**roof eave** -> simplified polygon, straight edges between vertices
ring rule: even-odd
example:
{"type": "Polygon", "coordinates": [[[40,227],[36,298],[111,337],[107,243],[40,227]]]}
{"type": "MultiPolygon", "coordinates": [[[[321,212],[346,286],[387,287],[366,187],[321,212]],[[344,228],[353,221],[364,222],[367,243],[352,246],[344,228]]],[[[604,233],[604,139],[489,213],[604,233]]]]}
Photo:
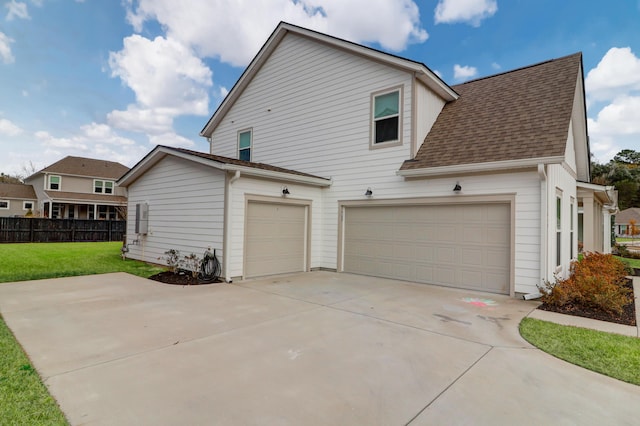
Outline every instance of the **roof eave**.
{"type": "Polygon", "coordinates": [[[538,164],[561,164],[564,160],[564,156],[555,156],[553,157],[531,158],[527,159],[474,163],[455,165],[398,170],[396,174],[405,178],[420,177],[431,177],[456,174],[479,173],[485,173],[495,171],[504,171],[518,169],[537,167],[538,164]]]}

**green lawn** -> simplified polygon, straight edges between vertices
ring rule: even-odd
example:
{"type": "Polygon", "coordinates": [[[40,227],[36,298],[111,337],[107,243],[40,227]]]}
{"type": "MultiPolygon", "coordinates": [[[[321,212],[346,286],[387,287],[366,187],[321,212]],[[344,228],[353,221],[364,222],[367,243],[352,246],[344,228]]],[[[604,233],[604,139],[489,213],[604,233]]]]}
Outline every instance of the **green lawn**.
{"type": "MultiPolygon", "coordinates": [[[[159,267],[132,260],[122,260],[120,252],[121,242],[111,243],[53,243],[31,244],[0,244],[0,257],[2,265],[0,269],[0,283],[5,282],[117,272],[126,272],[140,276],[147,277],[163,270],[159,267]]],[[[0,425],[66,425],[67,421],[54,400],[50,395],[22,349],[0,316],[0,425]]]]}
{"type": "Polygon", "coordinates": [[[73,276],[97,274],[113,272],[125,272],[144,277],[148,277],[164,269],[133,260],[122,260],[120,250],[121,242],[108,242],[106,243],[37,243],[15,244],[0,244],[0,258],[3,266],[0,270],[0,283],[7,282],[73,276]]]}
{"type": "Polygon", "coordinates": [[[520,333],[527,341],[544,351],[558,358],[596,372],[633,384],[640,385],[640,339],[636,338],[575,327],[565,326],[525,317],[520,324],[520,333]]]}
{"type": "Polygon", "coordinates": [[[640,259],[635,259],[625,258],[617,256],[614,256],[626,263],[630,266],[634,268],[640,268],[640,259]]]}

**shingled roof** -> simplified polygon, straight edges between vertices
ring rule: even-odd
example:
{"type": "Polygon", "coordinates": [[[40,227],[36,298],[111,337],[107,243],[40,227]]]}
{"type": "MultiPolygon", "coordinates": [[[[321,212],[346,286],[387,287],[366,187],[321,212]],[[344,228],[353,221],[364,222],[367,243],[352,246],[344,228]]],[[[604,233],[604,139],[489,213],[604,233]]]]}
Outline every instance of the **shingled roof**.
{"type": "Polygon", "coordinates": [[[491,162],[562,156],[565,152],[577,81],[581,72],[582,56],[580,52],[572,55],[457,85],[452,87],[461,97],[445,105],[414,159],[407,161],[402,165],[401,170],[406,170],[491,162]]]}
{"type": "Polygon", "coordinates": [[[41,170],[40,172],[57,173],[67,175],[86,176],[91,177],[112,179],[116,180],[127,172],[129,168],[117,162],[80,157],[68,156],[60,160],[41,170]]]}
{"type": "Polygon", "coordinates": [[[640,208],[629,208],[619,212],[619,213],[615,215],[615,224],[629,224],[631,220],[635,220],[637,225],[640,226],[640,208]]]}
{"type": "Polygon", "coordinates": [[[0,183],[0,198],[10,199],[14,199],[35,200],[37,199],[34,189],[32,185],[21,184],[7,183],[0,183]]]}
{"type": "Polygon", "coordinates": [[[180,148],[168,147],[164,146],[164,148],[180,152],[191,155],[225,164],[231,164],[246,167],[270,171],[314,178],[321,179],[327,179],[318,176],[289,169],[274,166],[267,164],[247,161],[221,156],[180,148]]]}

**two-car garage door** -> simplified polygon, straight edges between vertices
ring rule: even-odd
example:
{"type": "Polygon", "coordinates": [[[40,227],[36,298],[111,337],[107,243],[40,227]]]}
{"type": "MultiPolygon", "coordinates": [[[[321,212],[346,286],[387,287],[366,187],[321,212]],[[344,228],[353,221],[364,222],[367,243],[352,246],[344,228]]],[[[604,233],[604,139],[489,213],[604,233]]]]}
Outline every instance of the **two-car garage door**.
{"type": "Polygon", "coordinates": [[[508,294],[510,289],[510,260],[511,220],[510,205],[506,203],[374,206],[345,206],[343,229],[344,234],[343,253],[343,268],[345,272],[391,278],[508,294]]]}

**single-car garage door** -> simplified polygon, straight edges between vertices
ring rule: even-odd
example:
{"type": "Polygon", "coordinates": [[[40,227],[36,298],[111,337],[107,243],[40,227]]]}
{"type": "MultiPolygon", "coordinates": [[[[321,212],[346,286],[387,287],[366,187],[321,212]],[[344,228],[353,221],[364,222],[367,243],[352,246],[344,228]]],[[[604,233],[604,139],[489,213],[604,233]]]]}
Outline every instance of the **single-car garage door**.
{"type": "Polygon", "coordinates": [[[307,206],[248,201],[247,214],[245,248],[245,277],[252,277],[304,271],[306,262],[307,206]]]}
{"type": "Polygon", "coordinates": [[[347,272],[486,291],[508,294],[510,289],[510,253],[511,217],[509,204],[468,204],[346,207],[344,221],[343,270],[347,272]]]}

